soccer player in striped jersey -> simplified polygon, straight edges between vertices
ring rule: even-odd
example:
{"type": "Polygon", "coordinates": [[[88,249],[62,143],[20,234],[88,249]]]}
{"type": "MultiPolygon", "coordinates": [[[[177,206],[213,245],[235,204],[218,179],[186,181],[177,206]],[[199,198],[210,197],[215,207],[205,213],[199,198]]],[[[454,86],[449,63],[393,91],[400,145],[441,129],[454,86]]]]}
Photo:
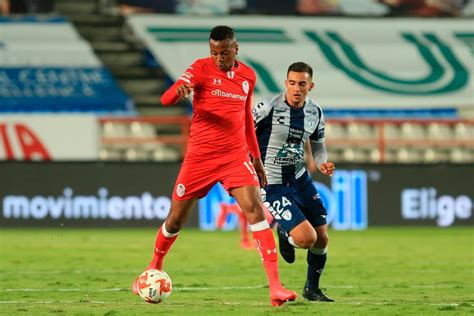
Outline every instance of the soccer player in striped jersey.
{"type": "MultiPolygon", "coordinates": [[[[298,294],[281,286],[278,271],[278,258],[274,236],[265,218],[259,188],[259,175],[262,185],[266,185],[266,177],[257,142],[253,122],[251,101],[256,79],[255,72],[249,67],[236,59],[238,46],[233,29],[227,26],[217,26],[211,30],[209,40],[210,56],[196,60],[170,88],[161,97],[162,105],[171,105],[193,93],[193,115],[186,154],[174,187],[170,211],[165,221],[158,231],[155,243],[153,258],[147,269],[162,269],[165,256],[171,247],[188,218],[193,207],[198,199],[204,197],[215,184],[220,182],[229,193],[235,198],[246,217],[253,235],[254,242],[268,277],[271,305],[279,305],[296,299],[298,294]],[[253,164],[249,158],[249,151],[253,158],[253,164]]],[[[139,279],[133,283],[134,292],[138,293],[139,279]]]]}
{"type": "Polygon", "coordinates": [[[325,124],[322,109],[316,102],[306,95],[315,87],[312,79],[313,71],[310,65],[302,62],[296,62],[289,66],[285,83],[286,91],[269,98],[255,105],[253,109],[253,114],[259,146],[267,177],[268,184],[262,191],[263,202],[278,222],[279,249],[282,256],[288,263],[293,263],[295,259],[295,248],[301,248],[308,249],[307,256],[307,278],[303,292],[303,298],[314,301],[334,302],[319,288],[319,279],[325,267],[327,256],[328,237],[326,216],[327,212],[312,181],[311,177],[305,168],[304,155],[305,141],[311,141],[312,155],[320,172],[331,177],[335,169],[334,162],[327,162],[327,151],[325,145],[325,124]]]}

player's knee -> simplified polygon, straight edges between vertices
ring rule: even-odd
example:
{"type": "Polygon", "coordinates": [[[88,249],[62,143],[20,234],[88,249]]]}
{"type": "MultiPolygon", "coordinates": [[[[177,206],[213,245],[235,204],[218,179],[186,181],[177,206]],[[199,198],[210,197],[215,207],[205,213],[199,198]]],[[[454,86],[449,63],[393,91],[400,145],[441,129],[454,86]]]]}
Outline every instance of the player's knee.
{"type": "Polygon", "coordinates": [[[170,220],[168,219],[166,223],[166,228],[168,232],[173,234],[179,232],[182,228],[184,225],[184,220],[170,220]]]}
{"type": "Polygon", "coordinates": [[[315,244],[315,246],[319,248],[323,248],[327,247],[329,241],[329,237],[327,233],[325,234],[319,235],[315,244]]]}
{"type": "Polygon", "coordinates": [[[312,248],[315,244],[317,240],[317,236],[318,235],[309,233],[302,236],[299,236],[299,238],[294,238],[294,241],[295,243],[299,248],[308,249],[312,248]]]}
{"type": "Polygon", "coordinates": [[[306,249],[312,248],[316,242],[317,239],[315,235],[314,237],[309,237],[304,239],[302,242],[300,247],[306,249]]]}

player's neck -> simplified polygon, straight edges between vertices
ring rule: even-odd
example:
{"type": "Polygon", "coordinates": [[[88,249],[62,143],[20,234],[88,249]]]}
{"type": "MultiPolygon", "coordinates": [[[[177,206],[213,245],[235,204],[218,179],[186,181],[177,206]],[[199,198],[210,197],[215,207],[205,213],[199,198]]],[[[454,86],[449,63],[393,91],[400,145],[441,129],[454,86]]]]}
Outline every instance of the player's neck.
{"type": "Polygon", "coordinates": [[[289,101],[289,99],[285,93],[285,103],[289,106],[293,108],[298,109],[304,107],[305,103],[305,100],[301,101],[303,102],[297,103],[289,101]]]}

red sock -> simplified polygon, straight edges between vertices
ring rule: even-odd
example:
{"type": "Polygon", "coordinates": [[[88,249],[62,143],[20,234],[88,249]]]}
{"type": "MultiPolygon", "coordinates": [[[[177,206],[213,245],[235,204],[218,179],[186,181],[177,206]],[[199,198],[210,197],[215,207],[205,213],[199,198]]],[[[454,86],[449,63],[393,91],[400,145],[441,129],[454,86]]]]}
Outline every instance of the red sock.
{"type": "Polygon", "coordinates": [[[273,234],[266,221],[252,225],[251,226],[252,232],[255,246],[261,257],[267,276],[269,283],[270,291],[277,288],[281,287],[278,270],[278,259],[275,240],[273,234]],[[255,225],[267,226],[261,230],[256,230],[255,225]]]}
{"type": "Polygon", "coordinates": [[[163,224],[159,229],[156,238],[153,258],[148,267],[148,269],[155,269],[162,270],[163,264],[163,260],[168,251],[178,236],[178,233],[174,234],[169,234],[166,230],[164,222],[163,224]]]}

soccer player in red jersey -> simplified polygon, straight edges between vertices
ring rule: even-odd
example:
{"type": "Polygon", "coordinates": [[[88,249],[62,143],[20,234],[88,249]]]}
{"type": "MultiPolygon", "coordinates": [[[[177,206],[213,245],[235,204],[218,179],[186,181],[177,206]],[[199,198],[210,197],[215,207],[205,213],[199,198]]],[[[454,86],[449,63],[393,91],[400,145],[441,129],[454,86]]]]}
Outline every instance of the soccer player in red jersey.
{"type": "MultiPolygon", "coordinates": [[[[170,211],[163,225],[159,228],[156,239],[153,259],[147,268],[161,270],[165,256],[187,220],[193,207],[198,199],[204,197],[218,181],[235,198],[248,220],[253,236],[255,246],[261,258],[268,278],[271,304],[277,306],[296,299],[297,295],[294,291],[285,289],[280,283],[278,271],[278,260],[274,236],[265,218],[259,188],[259,177],[263,185],[267,184],[266,176],[254,130],[251,101],[256,79],[255,71],[237,59],[238,46],[233,29],[227,26],[217,26],[211,30],[209,41],[210,57],[196,60],[184,73],[163,95],[161,100],[164,105],[171,105],[193,93],[193,114],[187,151],[174,187],[170,211]],[[254,162],[250,162],[249,151],[254,162]]],[[[136,293],[137,280],[133,286],[136,293]]]]}

